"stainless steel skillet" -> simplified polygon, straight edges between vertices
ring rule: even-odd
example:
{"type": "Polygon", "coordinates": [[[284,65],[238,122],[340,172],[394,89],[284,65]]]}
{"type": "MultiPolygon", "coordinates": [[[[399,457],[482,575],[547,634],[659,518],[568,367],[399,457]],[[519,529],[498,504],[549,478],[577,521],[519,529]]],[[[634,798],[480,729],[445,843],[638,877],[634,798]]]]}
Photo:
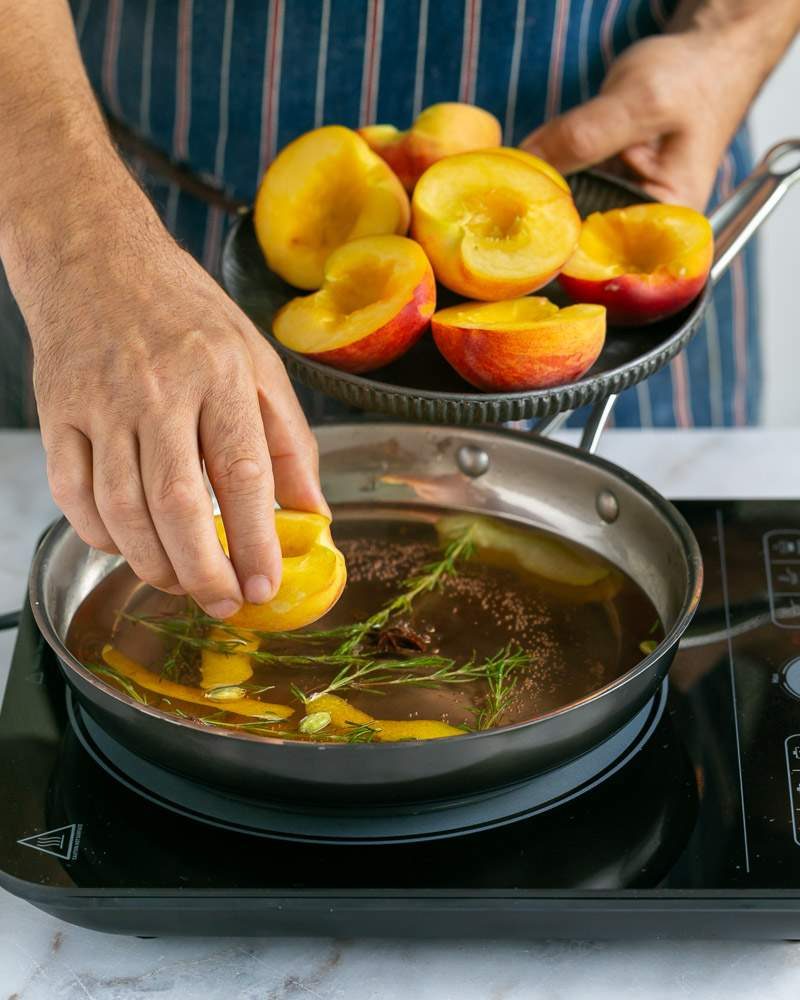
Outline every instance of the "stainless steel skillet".
{"type": "Polygon", "coordinates": [[[64,520],[55,525],[42,542],[33,564],[30,583],[31,603],[41,631],[58,656],[66,679],[87,713],[114,739],[140,756],[201,783],[243,794],[343,804],[442,798],[507,784],[577,757],[618,730],[651,698],[661,683],[700,598],[702,572],[700,553],[692,533],[673,506],[631,475],[602,460],[569,447],[514,433],[385,423],[324,426],[318,433],[324,489],[333,506],[358,504],[366,517],[391,508],[394,517],[421,507],[449,508],[490,514],[544,527],[559,535],[581,541],[626,571],[648,593],[666,628],[665,640],[632,670],[593,694],[526,723],[441,740],[380,744],[307,744],[215,729],[141,705],[82,666],[66,648],[65,636],[78,605],[121,559],[88,548],[64,520]]]}

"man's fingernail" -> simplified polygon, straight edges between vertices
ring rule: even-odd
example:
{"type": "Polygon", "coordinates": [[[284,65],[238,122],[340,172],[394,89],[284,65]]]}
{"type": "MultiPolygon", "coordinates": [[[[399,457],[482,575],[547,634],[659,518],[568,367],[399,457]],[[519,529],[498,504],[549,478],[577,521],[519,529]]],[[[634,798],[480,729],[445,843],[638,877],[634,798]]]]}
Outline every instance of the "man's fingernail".
{"type": "Polygon", "coordinates": [[[265,603],[273,596],[274,588],[269,578],[262,575],[256,575],[247,580],[244,587],[244,594],[247,601],[254,604],[261,604],[265,603]]]}
{"type": "Polygon", "coordinates": [[[228,618],[236,612],[240,606],[236,601],[227,599],[209,605],[205,608],[211,617],[222,619],[228,618]]]}

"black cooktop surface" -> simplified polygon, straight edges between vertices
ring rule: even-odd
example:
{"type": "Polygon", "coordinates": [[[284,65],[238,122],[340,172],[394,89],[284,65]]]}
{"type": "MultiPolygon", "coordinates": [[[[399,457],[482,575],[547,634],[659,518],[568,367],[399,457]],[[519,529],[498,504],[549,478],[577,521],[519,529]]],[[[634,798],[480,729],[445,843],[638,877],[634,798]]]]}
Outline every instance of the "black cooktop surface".
{"type": "Polygon", "coordinates": [[[104,930],[143,934],[194,933],[589,936],[644,934],[800,938],[800,502],[680,503],[700,542],[706,568],[702,605],[670,673],[670,688],[660,715],[655,704],[642,716],[639,739],[580,794],[556,796],[533,815],[488,831],[420,843],[335,845],[272,839],[182,814],[116,778],[69,704],[57,663],[25,610],[0,718],[0,886],[65,919],[104,930]]]}

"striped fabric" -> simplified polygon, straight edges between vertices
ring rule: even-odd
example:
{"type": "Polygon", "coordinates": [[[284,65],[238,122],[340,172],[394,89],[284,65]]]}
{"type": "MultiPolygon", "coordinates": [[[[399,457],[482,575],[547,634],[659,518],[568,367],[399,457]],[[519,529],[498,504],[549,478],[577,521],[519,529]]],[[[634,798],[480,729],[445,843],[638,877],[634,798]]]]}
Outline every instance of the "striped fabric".
{"type": "MultiPolygon", "coordinates": [[[[423,106],[442,100],[472,101],[494,112],[503,124],[506,143],[516,143],[541,122],[595,94],[614,56],[637,39],[661,30],[676,0],[71,0],[87,71],[107,110],[160,149],[241,199],[251,200],[264,167],[284,144],[304,131],[327,122],[353,126],[377,120],[406,125],[423,106]]],[[[617,426],[712,426],[745,424],[757,420],[760,382],[754,250],[747,251],[720,283],[701,336],[670,367],[622,396],[614,416],[617,426]]],[[[210,209],[157,177],[143,176],[171,231],[212,271],[216,271],[227,221],[219,209],[210,209]]],[[[726,195],[750,168],[747,133],[740,132],[722,163],[713,199],[726,195]]]]}

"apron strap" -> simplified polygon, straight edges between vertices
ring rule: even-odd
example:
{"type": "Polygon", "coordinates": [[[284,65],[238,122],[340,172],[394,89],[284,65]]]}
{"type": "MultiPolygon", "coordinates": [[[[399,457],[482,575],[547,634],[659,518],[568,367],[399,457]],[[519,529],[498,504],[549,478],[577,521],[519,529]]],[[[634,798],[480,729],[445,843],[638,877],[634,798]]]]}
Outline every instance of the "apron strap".
{"type": "Polygon", "coordinates": [[[163,153],[138,136],[123,124],[107,116],[106,120],[111,135],[115,143],[127,158],[137,158],[147,166],[151,171],[165,180],[176,184],[182,191],[207,204],[219,208],[232,215],[238,214],[249,207],[246,203],[231,197],[223,190],[209,183],[184,166],[175,164],[163,153]]]}

